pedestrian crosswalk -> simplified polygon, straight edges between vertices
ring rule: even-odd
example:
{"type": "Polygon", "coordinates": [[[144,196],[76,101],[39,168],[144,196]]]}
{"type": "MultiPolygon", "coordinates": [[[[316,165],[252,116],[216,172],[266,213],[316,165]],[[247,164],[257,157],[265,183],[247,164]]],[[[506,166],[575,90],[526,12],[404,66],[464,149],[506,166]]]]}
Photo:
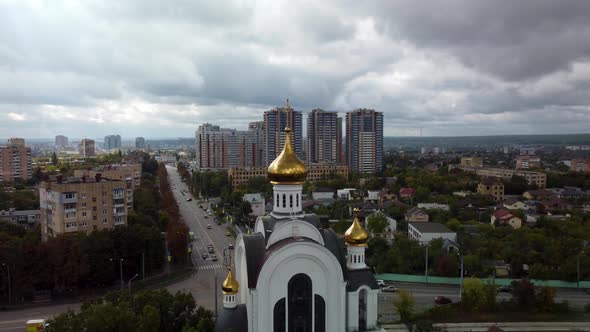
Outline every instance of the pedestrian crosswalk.
{"type": "Polygon", "coordinates": [[[223,269],[224,267],[224,265],[222,264],[215,264],[211,265],[203,265],[198,267],[198,270],[206,270],[219,269],[223,269]]]}

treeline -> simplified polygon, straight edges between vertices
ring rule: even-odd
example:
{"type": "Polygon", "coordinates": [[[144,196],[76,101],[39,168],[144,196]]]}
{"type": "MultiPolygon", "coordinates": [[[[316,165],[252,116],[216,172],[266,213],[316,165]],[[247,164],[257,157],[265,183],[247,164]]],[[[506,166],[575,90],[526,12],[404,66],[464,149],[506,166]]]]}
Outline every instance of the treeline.
{"type": "Polygon", "coordinates": [[[168,248],[172,257],[173,262],[179,264],[187,264],[187,253],[189,242],[189,229],[181,218],[178,205],[171,190],[167,172],[164,164],[161,163],[158,171],[160,195],[161,199],[160,203],[160,207],[162,211],[162,221],[165,225],[168,248]]]}
{"type": "Polygon", "coordinates": [[[191,294],[184,294],[179,292],[174,295],[163,289],[158,290],[143,290],[131,295],[126,292],[111,292],[105,296],[102,303],[91,305],[83,305],[80,312],[71,311],[64,313],[49,321],[48,332],[117,332],[121,331],[132,332],[174,332],[178,331],[187,332],[205,332],[212,331],[214,327],[213,314],[209,311],[197,306],[191,294]]]}

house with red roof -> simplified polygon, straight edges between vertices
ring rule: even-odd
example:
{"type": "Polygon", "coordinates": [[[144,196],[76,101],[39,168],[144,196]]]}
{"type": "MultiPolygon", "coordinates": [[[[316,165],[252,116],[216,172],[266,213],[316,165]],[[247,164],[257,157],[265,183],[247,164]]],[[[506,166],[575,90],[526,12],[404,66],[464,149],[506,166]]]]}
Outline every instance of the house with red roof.
{"type": "Polygon", "coordinates": [[[412,188],[401,188],[399,192],[400,199],[401,198],[411,198],[415,196],[416,192],[416,190],[412,188]]]}
{"type": "Polygon", "coordinates": [[[498,209],[491,217],[491,226],[500,225],[509,225],[514,229],[518,229],[522,227],[522,219],[514,215],[510,211],[503,209],[498,209]]]}

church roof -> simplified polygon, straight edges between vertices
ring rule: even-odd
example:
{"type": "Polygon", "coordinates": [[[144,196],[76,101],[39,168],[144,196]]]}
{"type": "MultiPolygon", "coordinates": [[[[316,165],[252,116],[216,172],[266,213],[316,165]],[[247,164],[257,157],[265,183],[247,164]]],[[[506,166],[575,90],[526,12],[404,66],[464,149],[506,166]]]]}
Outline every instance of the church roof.
{"type": "Polygon", "coordinates": [[[247,309],[245,304],[240,304],[233,308],[225,308],[221,309],[215,323],[215,327],[214,331],[219,332],[233,331],[236,332],[243,331],[247,331],[248,322],[247,317],[247,309]]]}
{"type": "Polygon", "coordinates": [[[380,289],[374,276],[374,272],[372,268],[365,268],[367,269],[351,270],[347,271],[347,292],[355,291],[360,287],[364,285],[368,286],[372,289],[380,289]]]}
{"type": "MultiPolygon", "coordinates": [[[[278,219],[271,215],[261,217],[264,227],[266,235],[266,242],[270,238],[269,234],[277,227],[284,223],[288,222],[292,220],[291,218],[282,219],[278,219]]],[[[313,214],[306,214],[301,218],[296,218],[298,220],[310,223],[318,229],[322,228],[321,227],[320,219],[317,215],[313,214]]]]}
{"type": "Polygon", "coordinates": [[[242,237],[244,244],[245,248],[246,260],[248,279],[248,288],[255,288],[256,286],[259,270],[262,266],[262,262],[266,250],[265,247],[266,243],[263,235],[259,233],[254,234],[244,234],[242,237]]]}

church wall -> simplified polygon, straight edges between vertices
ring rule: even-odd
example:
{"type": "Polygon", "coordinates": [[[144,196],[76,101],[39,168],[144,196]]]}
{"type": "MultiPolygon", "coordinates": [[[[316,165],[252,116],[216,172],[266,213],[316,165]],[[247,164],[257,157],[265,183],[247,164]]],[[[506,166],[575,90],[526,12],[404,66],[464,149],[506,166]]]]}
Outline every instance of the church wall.
{"type": "Polygon", "coordinates": [[[296,242],[279,249],[266,262],[260,272],[256,290],[257,294],[257,312],[263,313],[256,318],[255,331],[272,331],[273,323],[272,313],[275,303],[282,298],[287,298],[287,286],[290,279],[298,273],[306,273],[312,281],[312,293],[321,295],[324,299],[326,304],[326,313],[327,331],[344,332],[345,326],[345,284],[339,262],[328,249],[318,244],[307,242],[296,242]]]}

